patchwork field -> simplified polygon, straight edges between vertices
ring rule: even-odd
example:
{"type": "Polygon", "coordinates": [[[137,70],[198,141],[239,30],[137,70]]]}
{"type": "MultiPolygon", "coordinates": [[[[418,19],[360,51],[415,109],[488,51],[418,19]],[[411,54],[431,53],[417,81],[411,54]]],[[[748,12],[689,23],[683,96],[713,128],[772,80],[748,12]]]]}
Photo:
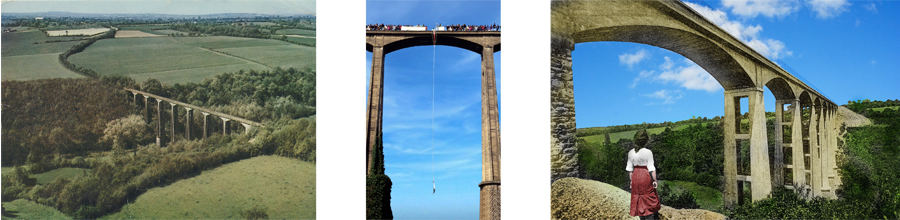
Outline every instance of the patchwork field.
{"type": "Polygon", "coordinates": [[[295,29],[279,29],[281,30],[277,30],[275,34],[278,35],[301,35],[312,36],[316,36],[316,32],[315,30],[295,29]]]}
{"type": "MultiPolygon", "coordinates": [[[[316,52],[314,47],[298,45],[276,40],[215,36],[216,37],[173,38],[176,40],[185,44],[208,48],[242,58],[274,67],[277,66],[284,68],[292,67],[298,69],[310,68],[315,69],[316,52]]],[[[316,39],[310,39],[314,43],[316,39]]]]}
{"type": "Polygon", "coordinates": [[[160,35],[148,33],[142,31],[136,30],[121,30],[116,32],[115,37],[116,38],[133,38],[138,37],[136,38],[147,37],[163,37],[166,35],[160,35]]]}
{"type": "Polygon", "coordinates": [[[56,53],[60,53],[64,52],[76,44],[80,43],[81,41],[68,41],[74,39],[76,40],[81,38],[79,37],[48,37],[39,31],[29,31],[25,32],[20,32],[2,33],[2,44],[0,44],[2,57],[25,55],[56,53]],[[48,41],[67,41],[69,42],[63,42],[45,43],[48,41]]]}
{"type": "Polygon", "coordinates": [[[168,186],[150,189],[129,204],[122,208],[120,212],[103,217],[105,219],[147,218],[162,219],[227,219],[242,218],[241,212],[255,208],[262,208],[270,219],[316,219],[316,164],[278,156],[260,156],[224,165],[215,169],[207,171],[193,178],[178,181],[168,186]]]}
{"type": "Polygon", "coordinates": [[[205,77],[226,72],[232,72],[242,69],[249,70],[250,68],[260,70],[269,68],[261,65],[252,68],[255,63],[238,58],[218,53],[194,46],[179,43],[172,38],[166,37],[158,38],[134,38],[106,39],[98,41],[81,53],[70,56],[69,61],[81,67],[92,69],[103,75],[141,75],[151,73],[155,73],[161,76],[167,75],[177,78],[156,78],[161,81],[168,82],[186,82],[180,80],[188,80],[192,82],[200,82],[205,77]]]}
{"type": "Polygon", "coordinates": [[[58,60],[59,53],[52,53],[48,54],[25,55],[15,56],[2,56],[2,65],[0,68],[1,76],[2,80],[28,80],[52,78],[82,78],[84,76],[68,70],[61,65],[58,60]]]}
{"type": "Polygon", "coordinates": [[[109,28],[91,28],[89,29],[83,29],[61,30],[57,30],[47,31],[47,35],[52,36],[90,36],[102,33],[109,31],[109,28]]]}
{"type": "Polygon", "coordinates": [[[220,49],[219,51],[226,52],[230,54],[259,62],[271,66],[278,66],[284,68],[288,68],[292,67],[298,69],[310,68],[315,69],[316,59],[316,53],[315,48],[306,46],[291,44],[285,44],[287,45],[271,46],[241,47],[220,49]]]}
{"type": "Polygon", "coordinates": [[[249,63],[242,63],[240,64],[235,64],[222,66],[199,68],[182,69],[178,70],[136,74],[128,74],[128,76],[134,79],[138,82],[142,82],[149,78],[153,78],[157,79],[162,83],[171,85],[176,83],[191,82],[201,82],[203,79],[227,72],[233,72],[240,69],[247,70],[253,69],[254,70],[259,70],[270,69],[264,65],[249,63]]]}

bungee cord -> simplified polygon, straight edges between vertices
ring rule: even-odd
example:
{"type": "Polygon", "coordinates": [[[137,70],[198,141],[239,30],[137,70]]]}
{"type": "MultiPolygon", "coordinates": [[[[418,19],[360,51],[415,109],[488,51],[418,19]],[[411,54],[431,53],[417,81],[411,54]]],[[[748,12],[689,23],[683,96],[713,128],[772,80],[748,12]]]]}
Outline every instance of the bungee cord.
{"type": "Polygon", "coordinates": [[[434,153],[434,125],[435,99],[435,72],[436,40],[436,30],[433,30],[433,58],[432,81],[432,120],[431,131],[432,135],[431,146],[432,155],[433,181],[433,195],[436,191],[435,176],[434,153]]]}

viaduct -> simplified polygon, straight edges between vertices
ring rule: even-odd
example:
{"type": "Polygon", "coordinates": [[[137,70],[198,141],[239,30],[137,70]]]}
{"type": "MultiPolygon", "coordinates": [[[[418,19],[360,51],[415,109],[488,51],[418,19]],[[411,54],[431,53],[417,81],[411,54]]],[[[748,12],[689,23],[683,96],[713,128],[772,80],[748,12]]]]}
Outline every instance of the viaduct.
{"type": "Polygon", "coordinates": [[[252,127],[264,127],[261,123],[255,122],[245,119],[227,114],[214,111],[182,102],[163,97],[146,92],[128,88],[124,88],[124,90],[131,92],[133,96],[134,103],[140,107],[139,97],[143,95],[143,105],[145,109],[147,122],[151,120],[151,99],[156,101],[157,129],[156,144],[161,147],[164,146],[164,127],[163,116],[164,112],[163,107],[163,102],[170,104],[171,128],[171,133],[169,137],[169,142],[174,142],[176,135],[176,128],[179,106],[185,108],[185,112],[186,118],[184,127],[185,135],[185,139],[189,140],[193,139],[192,134],[191,121],[193,121],[193,111],[197,109],[203,116],[203,134],[202,138],[207,138],[210,132],[210,114],[219,117],[222,121],[222,131],[224,136],[230,133],[228,125],[228,122],[233,120],[242,124],[245,128],[245,133],[249,131],[252,127]]]}
{"type": "Polygon", "coordinates": [[[384,76],[384,63],[385,55],[404,48],[419,46],[426,46],[434,44],[457,47],[471,51],[482,55],[482,85],[481,89],[482,107],[482,181],[479,185],[480,189],[480,219],[500,219],[500,130],[493,53],[500,51],[501,33],[497,31],[452,32],[410,31],[366,31],[366,50],[373,53],[371,77],[368,95],[366,138],[366,150],[367,156],[366,175],[370,173],[373,160],[373,154],[376,138],[382,135],[383,88],[384,76]]]}
{"type": "Polygon", "coordinates": [[[839,124],[835,122],[838,105],[692,9],[685,3],[675,0],[654,0],[646,1],[551,1],[551,182],[563,177],[580,176],[577,161],[575,98],[573,88],[572,55],[576,43],[604,41],[633,42],[660,47],[680,54],[702,67],[724,87],[724,200],[726,207],[733,207],[743,195],[740,182],[751,182],[751,200],[756,201],[770,196],[773,187],[800,188],[809,189],[812,196],[835,197],[834,189],[841,184],[836,172],[837,137],[839,124]],[[776,110],[774,151],[771,159],[767,143],[766,124],[763,95],[765,86],[774,94],[776,110]],[[741,98],[748,98],[749,129],[741,130],[741,98]],[[750,167],[738,169],[740,146],[749,146],[750,167]],[[783,110],[789,105],[788,111],[783,110]]]}

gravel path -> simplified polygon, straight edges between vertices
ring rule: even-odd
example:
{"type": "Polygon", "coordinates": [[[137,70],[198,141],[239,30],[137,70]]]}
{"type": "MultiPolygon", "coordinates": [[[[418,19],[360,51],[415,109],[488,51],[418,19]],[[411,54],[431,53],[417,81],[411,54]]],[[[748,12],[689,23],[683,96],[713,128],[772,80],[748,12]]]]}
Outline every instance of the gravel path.
{"type": "MultiPolygon", "coordinates": [[[[629,215],[630,201],[630,194],[627,192],[616,187],[602,182],[596,181],[573,178],[563,178],[553,183],[551,187],[551,219],[640,219],[629,215]]],[[[659,213],[661,219],[725,219],[724,215],[705,210],[697,209],[676,209],[663,205],[659,213]]]]}

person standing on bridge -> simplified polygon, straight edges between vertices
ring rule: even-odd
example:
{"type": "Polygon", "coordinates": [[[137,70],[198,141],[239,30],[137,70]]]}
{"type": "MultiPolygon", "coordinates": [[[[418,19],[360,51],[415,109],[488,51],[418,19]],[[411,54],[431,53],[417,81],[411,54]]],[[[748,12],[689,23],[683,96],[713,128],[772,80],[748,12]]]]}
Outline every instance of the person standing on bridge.
{"type": "Polygon", "coordinates": [[[627,160],[626,169],[629,173],[631,196],[630,216],[640,216],[641,219],[654,219],[656,213],[661,207],[659,198],[656,189],[658,184],[657,181],[656,169],[654,165],[653,155],[651,150],[645,148],[649,140],[646,130],[642,129],[637,132],[634,137],[635,148],[629,151],[627,155],[627,160]]]}

